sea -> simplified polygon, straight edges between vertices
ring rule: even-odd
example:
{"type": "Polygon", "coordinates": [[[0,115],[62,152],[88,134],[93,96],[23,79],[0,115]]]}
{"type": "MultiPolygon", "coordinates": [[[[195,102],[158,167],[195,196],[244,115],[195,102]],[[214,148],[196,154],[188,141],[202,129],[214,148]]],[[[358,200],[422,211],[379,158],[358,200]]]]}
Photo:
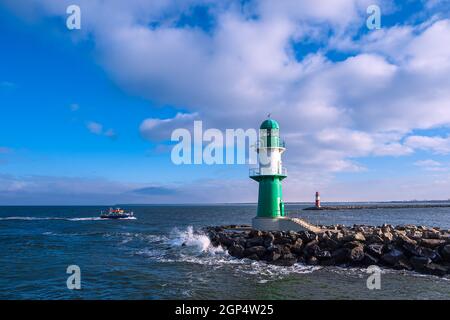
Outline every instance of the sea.
{"type": "MultiPolygon", "coordinates": [[[[249,224],[256,211],[256,204],[226,205],[169,205],[129,206],[135,213],[135,219],[117,220],[99,219],[99,212],[107,208],[99,206],[0,206],[0,299],[256,299],[450,299],[450,278],[424,275],[413,272],[381,269],[379,289],[368,289],[367,282],[370,275],[366,269],[352,268],[307,266],[299,263],[291,267],[272,266],[262,262],[232,258],[224,249],[211,246],[208,237],[200,232],[203,226],[235,224],[249,224]],[[79,269],[80,289],[70,289],[67,283],[75,264],[79,269]]],[[[310,204],[287,204],[286,208],[289,215],[304,218],[313,223],[326,225],[335,224],[395,225],[410,224],[450,228],[450,208],[410,208],[327,211],[301,211],[310,204]]]]}

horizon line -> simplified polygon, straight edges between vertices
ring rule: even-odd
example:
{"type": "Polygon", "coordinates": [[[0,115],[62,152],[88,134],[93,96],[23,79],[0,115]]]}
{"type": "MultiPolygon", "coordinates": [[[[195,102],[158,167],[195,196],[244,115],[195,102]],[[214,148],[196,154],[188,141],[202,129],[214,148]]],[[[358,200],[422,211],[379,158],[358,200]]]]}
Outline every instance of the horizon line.
{"type": "MultiPolygon", "coordinates": [[[[212,203],[146,203],[135,203],[101,204],[0,204],[0,207],[109,207],[107,206],[114,207],[139,206],[207,206],[230,205],[257,205],[257,202],[216,202],[212,203]]],[[[428,202],[450,202],[450,199],[443,200],[442,198],[438,200],[395,200],[373,201],[322,201],[322,204],[331,203],[387,203],[428,202]]],[[[304,204],[314,204],[314,201],[288,201],[284,203],[287,205],[304,204]]]]}

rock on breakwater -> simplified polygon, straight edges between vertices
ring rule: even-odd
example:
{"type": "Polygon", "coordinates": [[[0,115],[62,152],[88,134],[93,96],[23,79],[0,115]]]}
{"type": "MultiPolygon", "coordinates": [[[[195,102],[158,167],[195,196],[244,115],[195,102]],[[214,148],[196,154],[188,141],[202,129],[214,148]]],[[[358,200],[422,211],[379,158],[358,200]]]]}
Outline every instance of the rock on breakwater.
{"type": "Polygon", "coordinates": [[[411,225],[399,226],[386,225],[378,226],[355,225],[351,227],[341,225],[321,226],[321,232],[299,231],[301,232],[261,231],[252,229],[248,226],[227,226],[207,227],[203,229],[210,239],[213,246],[221,246],[227,249],[230,255],[237,258],[245,258],[264,261],[271,264],[282,266],[290,266],[298,262],[311,265],[362,267],[377,265],[394,269],[416,271],[420,273],[442,276],[450,274],[450,230],[411,225]]]}

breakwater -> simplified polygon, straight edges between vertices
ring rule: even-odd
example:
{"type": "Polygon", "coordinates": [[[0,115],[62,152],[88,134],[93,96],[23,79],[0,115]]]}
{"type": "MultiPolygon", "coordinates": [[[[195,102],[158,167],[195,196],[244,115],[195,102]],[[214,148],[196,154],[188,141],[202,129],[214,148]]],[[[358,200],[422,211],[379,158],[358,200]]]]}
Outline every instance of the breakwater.
{"type": "Polygon", "coordinates": [[[205,227],[204,232],[208,235],[213,246],[221,246],[227,249],[229,254],[234,257],[265,261],[270,264],[282,266],[290,266],[298,262],[311,265],[354,267],[365,267],[374,265],[401,270],[413,270],[420,273],[444,276],[450,274],[450,230],[412,225],[400,226],[384,225],[379,227],[362,225],[356,225],[349,227],[341,225],[321,226],[321,232],[316,233],[307,231],[293,232],[276,231],[272,232],[255,230],[245,225],[236,226],[205,227]]]}
{"type": "Polygon", "coordinates": [[[387,205],[377,205],[348,205],[326,206],[316,207],[314,206],[305,208],[302,210],[351,210],[374,209],[402,209],[409,208],[413,209],[428,208],[450,208],[450,204],[401,204],[395,205],[397,204],[387,205]]]}

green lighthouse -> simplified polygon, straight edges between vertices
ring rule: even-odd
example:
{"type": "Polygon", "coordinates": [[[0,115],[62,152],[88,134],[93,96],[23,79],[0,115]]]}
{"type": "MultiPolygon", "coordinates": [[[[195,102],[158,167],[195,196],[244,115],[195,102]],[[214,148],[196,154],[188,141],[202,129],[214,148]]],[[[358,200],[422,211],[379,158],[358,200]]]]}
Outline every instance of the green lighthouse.
{"type": "Polygon", "coordinates": [[[284,205],[282,198],[282,186],[281,181],[287,177],[286,169],[282,166],[281,156],[285,149],[285,145],[280,139],[278,123],[274,120],[269,118],[264,121],[260,127],[258,145],[257,143],[258,164],[257,168],[250,169],[250,178],[259,183],[258,202],[257,215],[253,220],[253,228],[258,229],[265,229],[274,230],[278,229],[278,219],[285,217],[284,205]]]}

